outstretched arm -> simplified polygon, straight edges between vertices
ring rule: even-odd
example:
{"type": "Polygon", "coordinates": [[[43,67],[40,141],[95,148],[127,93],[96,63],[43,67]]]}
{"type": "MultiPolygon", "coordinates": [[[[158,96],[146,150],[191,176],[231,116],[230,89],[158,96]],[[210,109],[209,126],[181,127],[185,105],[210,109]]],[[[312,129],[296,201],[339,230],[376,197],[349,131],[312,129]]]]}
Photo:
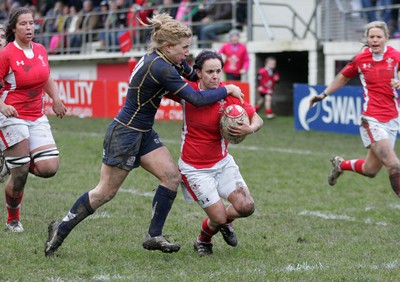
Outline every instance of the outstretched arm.
{"type": "Polygon", "coordinates": [[[190,85],[187,85],[179,92],[176,95],[187,101],[197,107],[206,105],[211,104],[224,98],[229,94],[239,99],[243,105],[244,99],[243,101],[244,94],[242,93],[240,88],[233,84],[229,84],[219,88],[211,90],[197,91],[193,89],[190,85]]]}
{"type": "Polygon", "coordinates": [[[324,91],[318,95],[314,96],[310,99],[310,103],[309,108],[312,108],[315,103],[318,102],[322,101],[325,98],[341,88],[342,87],[347,84],[350,79],[344,76],[340,73],[336,76],[336,77],[334,81],[332,81],[324,91]]]}

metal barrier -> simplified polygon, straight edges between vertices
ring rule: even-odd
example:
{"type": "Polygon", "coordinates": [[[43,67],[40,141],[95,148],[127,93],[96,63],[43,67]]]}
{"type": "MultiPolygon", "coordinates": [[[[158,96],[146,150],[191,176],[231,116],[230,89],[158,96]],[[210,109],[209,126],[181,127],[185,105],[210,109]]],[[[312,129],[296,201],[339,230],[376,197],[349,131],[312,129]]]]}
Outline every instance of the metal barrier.
{"type": "MultiPolygon", "coordinates": [[[[48,25],[60,18],[56,17],[46,17],[39,19],[42,23],[41,28],[36,31],[34,40],[44,45],[52,55],[59,54],[74,54],[78,53],[85,54],[96,52],[120,52],[120,48],[118,40],[118,36],[127,31],[131,34],[131,38],[133,43],[133,50],[139,51],[147,48],[147,42],[150,29],[141,25],[136,16],[139,11],[147,10],[151,10],[157,13],[173,8],[179,8],[180,4],[172,4],[168,6],[159,5],[142,8],[139,10],[133,10],[132,8],[113,11],[108,11],[105,13],[96,11],[85,14],[82,23],[82,29],[69,34],[67,24],[71,21],[73,16],[69,15],[65,17],[63,21],[62,32],[58,32],[47,30],[48,25]],[[111,19],[121,14],[130,15],[131,19],[127,25],[122,29],[114,24],[107,25],[106,23],[104,28],[93,28],[90,24],[91,20],[105,16],[107,18],[106,22],[112,23],[111,19]],[[54,48],[50,47],[52,39],[54,42],[58,40],[59,45],[54,48]],[[79,38],[77,46],[72,45],[72,38],[79,38]]],[[[242,28],[243,23],[239,23],[236,18],[237,14],[237,0],[231,0],[227,1],[218,1],[218,4],[232,4],[232,18],[228,20],[223,20],[215,21],[212,23],[224,23],[228,24],[233,28],[242,28]]],[[[185,21],[195,34],[197,27],[202,25],[202,22],[193,21],[193,14],[189,13],[185,21]]],[[[190,11],[199,9],[199,3],[188,2],[187,5],[190,11]]],[[[197,39],[197,44],[208,43],[214,43],[202,41],[197,39]]]]}

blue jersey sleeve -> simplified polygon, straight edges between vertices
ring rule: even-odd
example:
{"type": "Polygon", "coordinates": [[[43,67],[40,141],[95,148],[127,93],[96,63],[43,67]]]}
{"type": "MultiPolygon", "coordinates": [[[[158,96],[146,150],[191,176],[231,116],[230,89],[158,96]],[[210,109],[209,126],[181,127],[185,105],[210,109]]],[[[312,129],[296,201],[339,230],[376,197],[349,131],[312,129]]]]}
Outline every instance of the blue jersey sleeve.
{"type": "Polygon", "coordinates": [[[176,94],[178,96],[187,101],[195,106],[199,107],[200,106],[204,106],[218,101],[226,97],[227,96],[227,92],[225,87],[223,87],[211,90],[197,91],[193,89],[190,85],[186,85],[181,91],[176,94]]]}
{"type": "Polygon", "coordinates": [[[181,98],[187,101],[196,106],[202,106],[210,104],[220,100],[227,96],[227,92],[225,87],[218,88],[213,90],[199,91],[194,90],[187,82],[183,80],[178,71],[175,67],[164,62],[160,61],[152,66],[152,72],[155,78],[162,84],[169,93],[176,95],[181,98]]]}
{"type": "Polygon", "coordinates": [[[183,61],[183,63],[181,65],[181,75],[185,78],[190,81],[197,81],[198,79],[197,75],[193,68],[186,62],[188,61],[183,61]]]}

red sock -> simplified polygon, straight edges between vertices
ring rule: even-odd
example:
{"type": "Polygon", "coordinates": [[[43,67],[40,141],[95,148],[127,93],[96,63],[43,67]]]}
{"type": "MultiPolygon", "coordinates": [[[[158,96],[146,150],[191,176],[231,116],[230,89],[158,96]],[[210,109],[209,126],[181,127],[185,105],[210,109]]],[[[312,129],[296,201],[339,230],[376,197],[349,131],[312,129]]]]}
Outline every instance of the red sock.
{"type": "Polygon", "coordinates": [[[21,193],[21,195],[17,197],[13,197],[7,194],[5,191],[6,205],[8,216],[7,224],[14,220],[20,220],[20,205],[22,201],[23,195],[23,193],[21,193]]]}
{"type": "Polygon", "coordinates": [[[393,190],[396,194],[396,195],[400,197],[400,173],[396,173],[394,174],[389,176],[390,178],[391,185],[393,190]]]}
{"type": "Polygon", "coordinates": [[[343,171],[353,171],[358,173],[364,175],[362,171],[362,165],[364,164],[365,160],[363,159],[355,159],[353,160],[346,160],[341,163],[340,168],[343,171]]]}
{"type": "Polygon", "coordinates": [[[198,238],[199,241],[203,242],[207,242],[207,243],[211,242],[212,236],[216,234],[219,231],[216,229],[210,228],[210,226],[208,224],[209,218],[207,218],[203,221],[199,237],[198,238]]]}

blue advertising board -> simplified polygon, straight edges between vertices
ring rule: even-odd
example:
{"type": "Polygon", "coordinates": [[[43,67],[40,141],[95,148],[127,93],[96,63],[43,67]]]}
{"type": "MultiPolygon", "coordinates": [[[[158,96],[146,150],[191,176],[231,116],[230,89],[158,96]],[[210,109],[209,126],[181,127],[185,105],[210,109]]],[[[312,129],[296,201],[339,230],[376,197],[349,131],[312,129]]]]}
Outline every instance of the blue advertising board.
{"type": "Polygon", "coordinates": [[[363,88],[360,86],[345,86],[320,102],[315,104],[313,108],[309,109],[309,102],[311,98],[324,90],[327,86],[321,85],[294,84],[294,104],[295,126],[295,130],[312,130],[351,134],[359,134],[359,126],[363,103],[363,88]]]}

